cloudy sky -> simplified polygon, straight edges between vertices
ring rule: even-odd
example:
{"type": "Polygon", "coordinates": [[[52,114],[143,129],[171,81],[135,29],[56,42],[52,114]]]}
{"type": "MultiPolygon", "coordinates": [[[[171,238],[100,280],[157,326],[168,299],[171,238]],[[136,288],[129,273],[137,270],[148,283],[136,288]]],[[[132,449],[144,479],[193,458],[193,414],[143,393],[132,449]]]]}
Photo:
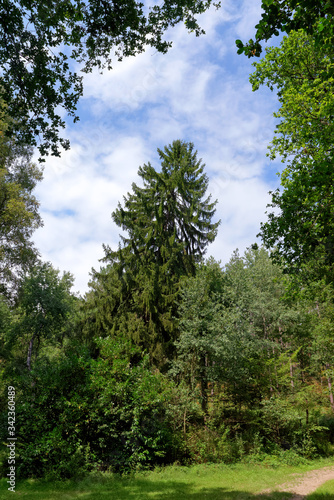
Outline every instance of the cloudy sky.
{"type": "Polygon", "coordinates": [[[200,37],[191,34],[181,25],[168,32],[167,38],[173,40],[173,45],[168,54],[162,55],[151,49],[144,53],[115,65],[113,70],[102,75],[96,72],[86,76],[84,82],[85,91],[78,110],[81,122],[67,125],[66,136],[71,140],[71,150],[63,153],[61,158],[48,158],[45,165],[44,179],[35,191],[40,203],[44,226],[35,233],[34,240],[44,260],[51,261],[58,269],[72,272],[75,277],[75,291],[85,294],[91,268],[100,268],[99,259],[103,257],[102,243],[109,244],[113,249],[118,246],[120,229],[112,222],[111,213],[131,188],[132,182],[138,182],[137,172],[139,166],[150,161],[158,169],[157,150],[177,139],[193,142],[206,167],[206,172],[210,180],[209,191],[218,202],[216,218],[221,220],[219,234],[207,253],[226,264],[236,247],[242,252],[255,241],[269,198],[268,191],[278,186],[279,179],[275,174],[281,164],[270,162],[266,155],[267,146],[273,135],[275,123],[272,113],[278,108],[275,95],[265,88],[253,93],[248,80],[253,61],[236,53],[235,40],[239,38],[245,41],[254,36],[254,27],[260,17],[260,0],[222,0],[223,7],[218,11],[214,9],[201,16],[200,22],[207,34],[200,37]]]}

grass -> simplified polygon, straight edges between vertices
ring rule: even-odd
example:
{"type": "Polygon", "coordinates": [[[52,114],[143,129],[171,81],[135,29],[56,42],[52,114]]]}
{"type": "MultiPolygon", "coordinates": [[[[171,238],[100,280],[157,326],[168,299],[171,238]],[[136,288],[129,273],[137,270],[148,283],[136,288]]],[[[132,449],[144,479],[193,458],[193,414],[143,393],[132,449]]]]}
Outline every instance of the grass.
{"type": "Polygon", "coordinates": [[[307,496],[307,500],[334,500],[334,480],[332,480],[326,482],[313,493],[312,494],[307,496]]]}
{"type": "MultiPolygon", "coordinates": [[[[130,477],[121,477],[110,474],[90,475],[81,480],[71,480],[60,482],[48,482],[40,480],[30,480],[17,481],[15,493],[19,499],[30,500],[68,500],[72,499],[91,500],[216,500],[241,500],[268,499],[283,500],[290,496],[286,493],[277,492],[270,495],[259,494],[263,490],[273,488],[277,485],[286,482],[292,474],[304,472],[333,464],[327,460],[317,460],[306,465],[296,466],[280,466],[276,468],[254,465],[238,464],[231,466],[220,464],[200,465],[189,467],[172,466],[148,472],[137,473],[130,477]]],[[[315,493],[308,498],[315,500],[327,500],[334,497],[334,482],[330,481],[315,493]]],[[[10,498],[11,492],[7,491],[6,479],[1,479],[0,484],[0,500],[10,498]]]]}

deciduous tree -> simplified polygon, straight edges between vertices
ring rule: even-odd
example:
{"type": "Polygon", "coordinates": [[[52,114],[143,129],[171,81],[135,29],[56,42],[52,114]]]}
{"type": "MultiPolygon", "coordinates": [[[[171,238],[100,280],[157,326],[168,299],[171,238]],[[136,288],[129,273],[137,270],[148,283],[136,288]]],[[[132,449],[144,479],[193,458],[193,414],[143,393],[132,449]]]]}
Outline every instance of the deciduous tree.
{"type": "Polygon", "coordinates": [[[12,297],[17,289],[20,277],[37,261],[38,253],[31,240],[32,233],[43,224],[38,211],[40,205],[32,193],[38,181],[42,180],[42,170],[31,162],[32,153],[29,147],[19,144],[15,138],[9,140],[5,135],[9,120],[6,115],[2,115],[0,122],[0,292],[12,297]]]}
{"type": "Polygon", "coordinates": [[[124,2],[105,0],[66,0],[42,2],[35,2],[31,0],[4,0],[1,5],[0,22],[0,47],[1,89],[0,94],[7,104],[9,113],[14,120],[8,132],[15,130],[25,144],[37,145],[38,136],[42,138],[39,147],[41,155],[46,155],[51,149],[52,154],[60,156],[59,144],[65,148],[69,147],[68,140],[59,137],[59,130],[65,127],[65,122],[57,108],[62,107],[68,115],[77,121],[76,107],[83,90],[82,77],[71,70],[71,62],[79,63],[83,72],[90,72],[94,67],[111,69],[113,61],[143,52],[147,46],[151,46],[160,52],[166,52],[171,43],[162,39],[168,27],[184,22],[187,28],[199,34],[203,32],[196,22],[196,15],[205,11],[211,5],[211,0],[167,1],[149,7],[136,0],[128,0],[124,2]]]}
{"type": "Polygon", "coordinates": [[[60,340],[62,332],[67,320],[73,304],[73,297],[70,292],[73,282],[73,277],[68,273],[64,273],[62,277],[59,276],[59,271],[54,269],[50,263],[43,263],[36,266],[24,279],[20,290],[19,301],[19,314],[15,332],[17,339],[26,340],[28,344],[27,367],[31,371],[33,350],[35,342],[39,343],[47,337],[50,343],[60,340]]]}
{"type": "Polygon", "coordinates": [[[281,32],[289,33],[301,29],[313,37],[317,45],[322,46],[326,46],[329,50],[333,51],[333,41],[334,31],[333,26],[334,8],[332,0],[263,0],[261,5],[262,9],[262,14],[259,23],[255,26],[256,30],[255,40],[251,39],[248,43],[244,44],[240,39],[236,41],[239,54],[244,53],[249,57],[255,56],[259,56],[262,50],[261,42],[267,41],[275,35],[276,37],[281,32]]]}
{"type": "Polygon", "coordinates": [[[333,59],[325,47],[317,45],[312,37],[301,31],[290,33],[289,37],[285,37],[280,47],[267,49],[267,56],[255,64],[256,70],[250,79],[255,91],[264,82],[272,90],[276,87],[281,107],[275,116],[280,119],[270,150],[271,159],[280,156],[285,165],[281,178],[282,190],[278,190],[273,193],[271,207],[276,209],[269,213],[269,221],[261,225],[261,235],[266,246],[274,250],[274,254],[283,259],[289,270],[299,271],[302,263],[316,255],[322,261],[322,274],[332,275],[334,262],[333,215],[334,158],[333,143],[334,124],[333,59]]]}

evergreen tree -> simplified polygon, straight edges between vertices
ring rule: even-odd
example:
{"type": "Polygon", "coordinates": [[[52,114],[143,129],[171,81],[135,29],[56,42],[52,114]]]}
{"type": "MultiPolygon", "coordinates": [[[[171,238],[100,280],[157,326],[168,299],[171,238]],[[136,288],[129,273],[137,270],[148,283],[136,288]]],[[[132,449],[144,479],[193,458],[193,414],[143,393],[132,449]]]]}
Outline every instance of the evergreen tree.
{"type": "Polygon", "coordinates": [[[179,276],[185,274],[194,274],[194,265],[204,254],[208,243],[214,240],[217,232],[218,223],[210,223],[215,211],[216,202],[210,203],[210,196],[204,199],[208,184],[208,177],[203,173],[205,165],[198,159],[192,143],[187,143],[177,140],[163,150],[157,149],[161,160],[161,172],[156,171],[150,163],[139,168],[139,175],[143,181],[144,187],[140,188],[134,182],[132,186],[133,192],[124,198],[124,208],[119,204],[112,216],[117,225],[128,231],[128,238],[122,238],[124,246],[132,249],[136,256],[143,256],[147,260],[154,259],[159,266],[163,266],[171,259],[171,255],[175,254],[172,265],[174,274],[179,276]]]}
{"type": "Polygon", "coordinates": [[[208,244],[213,241],[216,235],[219,222],[211,222],[217,202],[211,202],[211,197],[205,197],[209,179],[204,172],[205,165],[198,158],[193,144],[177,140],[163,150],[158,149],[161,162],[161,171],[154,169],[150,163],[140,168],[138,173],[143,182],[143,188],[133,183],[131,192],[124,199],[124,207],[120,203],[113,214],[113,220],[129,234],[122,238],[122,243],[115,252],[105,245],[107,269],[99,273],[94,272],[92,286],[95,298],[96,334],[102,324],[104,333],[122,331],[127,333],[138,345],[149,350],[152,360],[160,364],[169,357],[176,334],[174,317],[176,312],[175,305],[179,290],[180,279],[184,276],[195,275],[195,265],[204,255],[208,244]]]}

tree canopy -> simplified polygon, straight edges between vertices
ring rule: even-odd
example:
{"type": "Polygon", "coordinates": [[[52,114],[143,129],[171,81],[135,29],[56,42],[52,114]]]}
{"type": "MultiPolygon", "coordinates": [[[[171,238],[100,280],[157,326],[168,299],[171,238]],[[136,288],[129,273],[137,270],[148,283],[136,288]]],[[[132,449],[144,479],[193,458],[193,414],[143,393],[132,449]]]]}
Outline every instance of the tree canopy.
{"type": "Polygon", "coordinates": [[[276,87],[281,106],[275,116],[280,119],[275,136],[270,147],[270,158],[280,157],[285,167],[281,175],[282,190],[278,190],[273,193],[271,207],[276,209],[269,213],[269,220],[261,226],[261,235],[265,244],[275,250],[276,256],[283,257],[285,264],[291,269],[298,270],[302,262],[315,256],[323,262],[323,272],[327,273],[334,263],[333,218],[333,187],[334,183],[333,142],[334,123],[333,60],[326,47],[317,45],[313,38],[302,31],[290,33],[288,37],[284,37],[280,47],[267,49],[267,54],[260,62],[255,64],[256,70],[250,79],[255,91],[261,84],[266,84],[272,90],[276,87]]]}
{"type": "Polygon", "coordinates": [[[71,61],[78,63],[84,72],[90,72],[95,67],[100,69],[112,67],[113,61],[143,52],[148,45],[161,52],[166,52],[171,44],[162,38],[168,27],[184,22],[186,27],[198,35],[204,31],[198,25],[195,16],[205,11],[211,4],[211,0],[168,1],[149,7],[134,0],[127,0],[126,2],[66,0],[43,2],[34,2],[30,0],[4,0],[1,5],[0,22],[0,95],[8,107],[8,111],[13,120],[7,133],[15,132],[25,144],[36,145],[39,141],[39,150],[42,156],[49,153],[59,156],[60,152],[59,145],[69,148],[69,141],[58,136],[60,129],[65,127],[65,121],[57,108],[61,107],[75,122],[79,119],[76,113],[76,105],[83,91],[82,76],[71,70],[71,61]]]}
{"type": "MultiPolygon", "coordinates": [[[[71,295],[72,276],[65,272],[62,277],[49,263],[40,263],[22,275],[16,301],[9,302],[0,293],[0,375],[3,382],[0,387],[0,435],[5,443],[8,435],[8,408],[15,408],[21,438],[17,442],[19,477],[67,478],[94,470],[126,472],[149,466],[173,463],[234,462],[248,455],[248,460],[267,463],[284,463],[332,453],[334,397],[333,286],[325,277],[298,281],[283,273],[282,267],[273,261],[266,250],[254,245],[241,256],[236,250],[224,268],[212,259],[204,261],[205,250],[216,235],[219,222],[213,222],[216,206],[207,195],[208,179],[192,143],[175,141],[158,152],[161,162],[156,168],[148,163],[139,168],[140,185],[135,184],[113,213],[114,220],[124,231],[119,248],[113,250],[106,246],[104,267],[93,275],[90,291],[83,300],[71,295]],[[15,406],[10,397],[15,386],[15,406]]],[[[313,163],[297,161],[298,146],[286,168],[288,176],[304,165],[307,171],[313,163]]],[[[314,275],[315,261],[308,259],[304,266],[314,275]]],[[[0,465],[4,476],[9,472],[6,458],[0,465]]],[[[293,50],[297,66],[299,54],[297,45],[293,50]]]]}
{"type": "Polygon", "coordinates": [[[149,163],[139,168],[138,174],[142,180],[145,187],[140,187],[133,183],[132,188],[133,192],[124,198],[124,209],[120,203],[113,214],[113,218],[117,225],[128,232],[129,238],[122,238],[124,246],[131,247],[136,255],[144,254],[147,259],[148,251],[159,265],[163,265],[169,257],[164,248],[173,247],[178,250],[178,261],[173,264],[173,274],[179,275],[193,272],[193,266],[204,254],[208,244],[215,239],[219,222],[211,223],[217,201],[211,202],[211,196],[204,198],[208,185],[208,178],[204,171],[205,165],[199,160],[193,144],[178,140],[163,149],[157,149],[161,162],[161,172],[158,171],[149,163]]]}
{"type": "Polygon", "coordinates": [[[42,180],[42,170],[31,162],[32,152],[30,148],[19,143],[14,138],[8,139],[5,135],[9,122],[8,117],[3,114],[0,123],[0,292],[10,297],[17,289],[19,279],[36,261],[38,253],[31,240],[32,233],[43,224],[38,211],[39,204],[32,192],[38,181],[42,180]]]}
{"type": "MultiPolygon", "coordinates": [[[[276,132],[268,156],[282,158],[281,188],[273,193],[268,221],[260,225],[263,242],[272,253],[254,243],[241,257],[237,249],[224,267],[212,259],[204,260],[207,248],[217,235],[219,222],[214,222],[217,202],[207,195],[209,179],[192,143],[178,140],[158,151],[159,165],[145,164],[138,169],[139,180],[112,213],[113,222],[124,231],[117,249],[104,244],[103,268],[93,272],[89,293],[82,299],[71,294],[73,278],[54,269],[50,263],[41,263],[30,238],[34,229],[41,224],[37,201],[31,193],[42,172],[31,163],[31,150],[22,140],[31,140],[38,128],[44,135],[44,146],[57,154],[58,125],[55,108],[68,91],[70,111],[80,93],[80,77],[70,74],[69,59],[80,61],[86,71],[111,64],[110,47],[119,48],[116,58],[143,50],[146,38],[164,52],[163,30],[178,20],[178,5],[185,17],[191,4],[164,4],[147,12],[143,5],[74,0],[48,4],[22,0],[2,3],[13,15],[5,36],[21,23],[22,37],[16,32],[18,76],[24,67],[19,91],[2,75],[1,88],[13,101],[0,101],[0,373],[0,434],[3,444],[17,431],[17,477],[62,479],[92,471],[127,472],[162,464],[233,463],[240,459],[268,465],[305,463],[305,459],[334,454],[334,287],[333,138],[334,94],[332,1],[263,0],[264,13],[256,44],[270,36],[275,28],[288,31],[279,48],[269,48],[250,79],[254,90],[264,84],[277,92],[280,105],[276,132]],[[46,79],[60,71],[49,87],[41,82],[41,115],[34,114],[23,88],[33,89],[44,61],[49,65],[41,76],[46,79]],[[7,112],[16,103],[24,119],[15,123],[7,112]],[[22,134],[10,135],[19,126],[22,134]],[[305,29],[294,30],[298,23],[305,29]]],[[[0,452],[0,471],[8,477],[9,456],[0,452]]],[[[252,56],[261,50],[255,43],[240,48],[252,56]]],[[[210,4],[196,4],[199,11],[210,4]]],[[[0,26],[7,27],[0,12],[0,26]]]]}
{"type": "Polygon", "coordinates": [[[69,314],[73,306],[73,297],[70,293],[70,290],[73,285],[73,276],[69,273],[63,273],[63,276],[59,276],[59,270],[54,269],[50,263],[42,263],[34,267],[25,277],[22,281],[19,296],[19,305],[21,314],[16,324],[14,331],[16,336],[27,341],[28,345],[27,366],[30,371],[31,369],[34,342],[38,341],[38,347],[42,339],[48,337],[52,344],[59,339],[69,314]]]}
{"type": "Polygon", "coordinates": [[[261,5],[262,9],[261,19],[255,27],[256,31],[255,40],[251,39],[245,44],[240,40],[236,41],[239,54],[243,53],[249,57],[261,55],[262,49],[261,42],[269,40],[273,36],[277,36],[281,32],[289,33],[296,30],[303,29],[307,34],[312,35],[317,45],[325,46],[332,51],[333,45],[334,30],[333,26],[334,9],[333,2],[329,0],[263,0],[261,5]]]}
{"type": "Polygon", "coordinates": [[[177,140],[162,150],[158,149],[161,162],[161,172],[149,163],[140,168],[138,173],[143,182],[143,188],[133,183],[131,192],[124,199],[124,207],[119,203],[118,207],[113,213],[113,218],[117,225],[127,232],[127,236],[122,236],[122,243],[117,251],[105,246],[107,268],[100,273],[95,273],[92,285],[98,301],[102,304],[104,296],[104,307],[98,309],[102,315],[101,321],[105,332],[121,328],[126,329],[133,340],[151,350],[153,345],[156,352],[153,357],[164,357],[175,335],[174,328],[175,302],[179,289],[179,283],[182,276],[193,275],[195,271],[195,265],[203,256],[209,243],[213,241],[216,235],[219,222],[212,222],[217,202],[211,202],[210,196],[206,197],[208,178],[204,171],[205,166],[198,157],[193,144],[177,140]]]}

